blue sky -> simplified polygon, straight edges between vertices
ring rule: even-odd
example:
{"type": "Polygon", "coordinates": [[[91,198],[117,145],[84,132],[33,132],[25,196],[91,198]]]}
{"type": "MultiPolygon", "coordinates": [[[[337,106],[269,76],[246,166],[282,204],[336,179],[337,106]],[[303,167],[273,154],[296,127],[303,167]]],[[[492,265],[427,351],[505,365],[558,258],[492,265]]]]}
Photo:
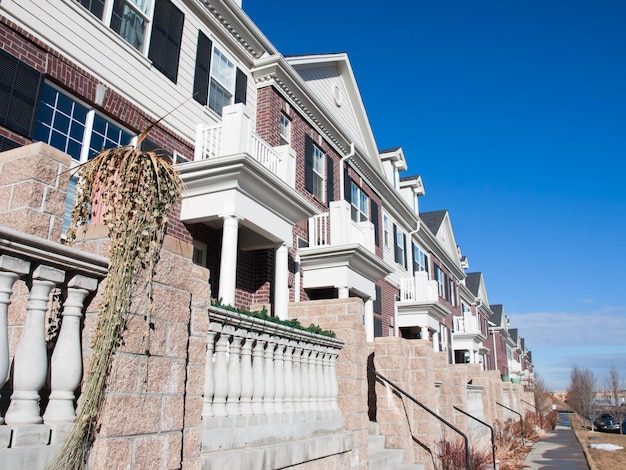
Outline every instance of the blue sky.
{"type": "Polygon", "coordinates": [[[244,0],[244,10],[283,54],[348,52],[379,149],[402,146],[409,163],[409,174],[421,174],[427,191],[420,204],[423,211],[449,209],[457,242],[469,260],[471,271],[483,271],[490,303],[501,303],[531,350],[538,375],[553,389],[566,389],[572,364],[593,369],[601,384],[613,363],[626,381],[626,184],[626,3],[622,0],[526,0],[522,2],[447,0],[392,1],[377,5],[351,0],[305,2],[244,0]]]}

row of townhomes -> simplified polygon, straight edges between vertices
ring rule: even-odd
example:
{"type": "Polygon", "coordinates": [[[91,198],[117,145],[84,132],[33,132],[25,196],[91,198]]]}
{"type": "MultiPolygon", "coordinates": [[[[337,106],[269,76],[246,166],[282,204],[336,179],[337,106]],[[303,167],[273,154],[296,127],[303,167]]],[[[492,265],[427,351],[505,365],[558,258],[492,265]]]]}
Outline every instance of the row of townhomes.
{"type": "Polygon", "coordinates": [[[239,0],[1,0],[0,5],[0,380],[0,468],[44,469],[67,438],[81,403],[81,383],[90,366],[91,347],[108,267],[107,229],[100,222],[88,224],[71,247],[64,240],[77,181],[70,171],[106,148],[136,144],[138,135],[162,117],[141,143],[141,150],[154,150],[171,158],[186,188],[172,215],[155,277],[148,352],[142,311],[129,311],[123,340],[113,357],[103,406],[88,457],[88,468],[127,469],[323,469],[426,468],[434,468],[437,441],[455,432],[409,399],[409,395],[468,435],[473,446],[489,446],[489,430],[457,409],[493,425],[525,412],[533,398],[526,386],[533,376],[531,355],[517,329],[511,328],[503,306],[488,302],[485,275],[472,271],[457,243],[449,211],[419,212],[419,201],[425,194],[424,180],[409,168],[402,147],[379,150],[346,53],[283,56],[247,16],[239,0]],[[335,331],[334,338],[229,310],[226,305],[335,331]]]}

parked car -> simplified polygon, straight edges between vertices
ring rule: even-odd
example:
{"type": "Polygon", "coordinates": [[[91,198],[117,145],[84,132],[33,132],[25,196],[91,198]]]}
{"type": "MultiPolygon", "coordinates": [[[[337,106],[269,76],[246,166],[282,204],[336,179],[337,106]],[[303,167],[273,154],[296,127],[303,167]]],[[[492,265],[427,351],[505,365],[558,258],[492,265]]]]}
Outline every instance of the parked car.
{"type": "Polygon", "coordinates": [[[618,421],[614,417],[607,413],[603,413],[594,421],[594,425],[596,429],[600,431],[611,432],[619,432],[620,428],[618,421]]]}

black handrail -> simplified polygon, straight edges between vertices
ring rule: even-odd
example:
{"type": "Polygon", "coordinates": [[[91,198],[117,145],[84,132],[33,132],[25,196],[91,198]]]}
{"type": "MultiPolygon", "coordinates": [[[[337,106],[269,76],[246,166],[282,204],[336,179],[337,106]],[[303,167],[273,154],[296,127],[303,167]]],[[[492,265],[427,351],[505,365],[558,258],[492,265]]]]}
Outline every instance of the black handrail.
{"type": "Polygon", "coordinates": [[[520,398],[521,402],[522,402],[533,407],[537,411],[539,412],[540,418],[540,423],[542,430],[543,428],[543,415],[541,409],[534,405],[520,398]]]}
{"type": "Polygon", "coordinates": [[[368,366],[368,370],[384,382],[388,384],[409,399],[450,428],[463,437],[465,446],[465,454],[466,470],[471,470],[470,466],[469,445],[468,437],[461,431],[453,425],[420,402],[374,369],[368,366]]]}
{"type": "Polygon", "coordinates": [[[493,427],[487,423],[474,416],[467,412],[453,405],[454,409],[486,426],[490,429],[491,434],[492,454],[493,462],[493,466],[494,470],[497,470],[496,456],[495,433],[493,427]]]}
{"type": "Polygon", "coordinates": [[[516,414],[520,417],[520,429],[522,441],[522,445],[525,445],[524,435],[523,428],[523,420],[522,415],[518,412],[496,401],[496,404],[516,414]]]}

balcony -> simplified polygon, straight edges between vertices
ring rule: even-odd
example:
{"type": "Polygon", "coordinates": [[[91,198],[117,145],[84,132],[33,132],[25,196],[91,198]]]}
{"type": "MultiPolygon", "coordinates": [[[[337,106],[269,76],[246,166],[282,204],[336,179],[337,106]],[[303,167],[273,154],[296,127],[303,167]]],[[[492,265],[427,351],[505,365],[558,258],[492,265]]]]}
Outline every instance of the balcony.
{"type": "Polygon", "coordinates": [[[400,299],[397,303],[398,317],[398,326],[402,328],[414,328],[418,327],[422,329],[422,338],[426,332],[425,328],[432,332],[438,332],[440,324],[446,316],[450,314],[450,310],[439,301],[438,286],[437,281],[428,279],[428,272],[424,271],[415,272],[414,277],[402,279],[400,289],[400,299]]]}
{"type": "Polygon", "coordinates": [[[344,200],[330,202],[329,207],[329,211],[309,218],[309,247],[335,247],[344,245],[359,244],[373,254],[375,251],[374,225],[369,221],[361,222],[356,222],[351,219],[351,206],[349,202],[344,200]]]}

